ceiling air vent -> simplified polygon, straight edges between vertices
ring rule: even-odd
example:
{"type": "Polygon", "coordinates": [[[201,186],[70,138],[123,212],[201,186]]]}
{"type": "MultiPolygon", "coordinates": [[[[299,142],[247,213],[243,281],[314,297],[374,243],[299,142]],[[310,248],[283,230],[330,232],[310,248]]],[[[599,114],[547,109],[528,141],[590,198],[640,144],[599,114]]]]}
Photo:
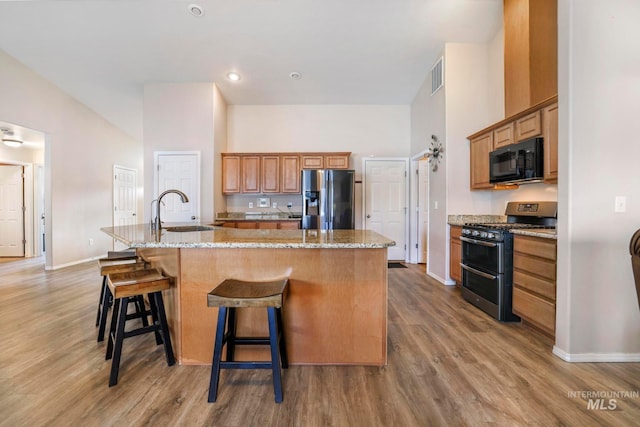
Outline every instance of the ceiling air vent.
{"type": "Polygon", "coordinates": [[[431,95],[435,94],[443,85],[443,57],[440,57],[433,67],[431,71],[431,82],[432,80],[431,89],[431,95]]]}

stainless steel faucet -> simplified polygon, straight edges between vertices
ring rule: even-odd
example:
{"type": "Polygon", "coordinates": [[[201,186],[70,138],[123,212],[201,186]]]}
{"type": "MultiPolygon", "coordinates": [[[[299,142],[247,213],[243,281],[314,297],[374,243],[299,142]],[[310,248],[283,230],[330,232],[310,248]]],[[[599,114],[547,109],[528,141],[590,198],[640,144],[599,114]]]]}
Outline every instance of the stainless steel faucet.
{"type": "Polygon", "coordinates": [[[155,231],[159,233],[161,229],[161,221],[160,212],[161,204],[163,204],[162,199],[166,194],[173,193],[178,194],[180,197],[183,204],[189,202],[188,196],[180,190],[173,189],[169,189],[160,194],[160,195],[157,199],[156,209],[157,208],[155,221],[153,225],[155,231]]]}

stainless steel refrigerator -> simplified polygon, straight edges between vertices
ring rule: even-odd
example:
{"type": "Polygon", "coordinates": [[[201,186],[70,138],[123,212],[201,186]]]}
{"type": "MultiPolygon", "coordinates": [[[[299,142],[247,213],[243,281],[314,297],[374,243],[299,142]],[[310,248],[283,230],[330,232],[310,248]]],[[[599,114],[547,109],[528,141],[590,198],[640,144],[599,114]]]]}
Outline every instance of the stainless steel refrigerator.
{"type": "Polygon", "coordinates": [[[302,229],[354,229],[354,194],[355,170],[319,169],[320,170],[303,170],[301,174],[302,202],[302,229]]]}

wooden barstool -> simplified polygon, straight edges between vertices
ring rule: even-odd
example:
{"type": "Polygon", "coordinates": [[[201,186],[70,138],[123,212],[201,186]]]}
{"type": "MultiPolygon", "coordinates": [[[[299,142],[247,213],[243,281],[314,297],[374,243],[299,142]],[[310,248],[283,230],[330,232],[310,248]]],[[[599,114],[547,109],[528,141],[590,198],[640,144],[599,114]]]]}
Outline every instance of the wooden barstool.
{"type": "Polygon", "coordinates": [[[208,399],[209,403],[216,401],[220,373],[220,369],[272,369],[275,398],[276,403],[282,402],[282,391],[281,368],[288,368],[288,363],[281,308],[283,301],[283,293],[288,283],[288,278],[265,282],[248,282],[231,279],[225,280],[208,294],[207,301],[209,307],[218,307],[218,316],[208,399]],[[266,307],[268,314],[269,337],[236,337],[236,307],[266,307]],[[234,351],[236,345],[266,345],[270,345],[271,361],[234,361],[234,351]],[[226,361],[222,361],[222,349],[226,342],[227,347],[226,352],[226,361]]]}
{"type": "MultiPolygon", "coordinates": [[[[136,256],[135,252],[127,251],[118,252],[116,251],[109,251],[107,257],[99,259],[100,273],[103,279],[100,294],[96,322],[96,327],[99,327],[98,332],[97,341],[101,343],[104,339],[108,310],[112,303],[112,296],[107,284],[107,275],[115,273],[121,273],[141,270],[147,267],[146,263],[142,261],[136,256]]],[[[136,311],[138,314],[145,310],[143,297],[130,300],[136,304],[136,311]]],[[[146,316],[139,316],[142,320],[144,326],[149,325],[146,316]]]]}
{"type": "Polygon", "coordinates": [[[163,275],[156,269],[145,269],[122,273],[115,273],[107,275],[107,283],[114,300],[114,305],[106,354],[106,360],[112,359],[109,383],[110,387],[117,384],[122,348],[124,339],[142,334],[154,332],[156,339],[156,345],[164,344],[165,354],[168,366],[173,366],[175,362],[162,295],[162,291],[170,288],[170,278],[163,275]],[[130,298],[140,297],[147,294],[151,311],[142,313],[146,315],[151,314],[153,321],[153,325],[148,325],[129,331],[125,332],[125,324],[131,317],[126,314],[130,298]]]}

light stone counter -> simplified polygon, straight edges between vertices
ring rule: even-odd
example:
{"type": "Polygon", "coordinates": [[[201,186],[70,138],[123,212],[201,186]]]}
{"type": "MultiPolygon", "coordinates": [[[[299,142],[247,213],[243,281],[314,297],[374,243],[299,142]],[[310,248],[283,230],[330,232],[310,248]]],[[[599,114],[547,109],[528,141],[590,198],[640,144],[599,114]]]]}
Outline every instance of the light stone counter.
{"type": "Polygon", "coordinates": [[[462,226],[468,223],[503,223],[507,221],[507,217],[504,215],[492,215],[488,214],[480,215],[468,215],[448,215],[448,224],[455,226],[462,226]]]}
{"type": "Polygon", "coordinates": [[[222,213],[219,213],[215,216],[217,221],[300,221],[302,216],[299,212],[297,213],[293,212],[289,213],[279,212],[253,212],[249,213],[245,212],[226,212],[222,213]]]}
{"type": "MultiPolygon", "coordinates": [[[[339,248],[362,249],[384,248],[395,246],[395,242],[375,232],[368,230],[288,230],[266,229],[237,229],[218,227],[214,227],[210,230],[186,232],[173,232],[163,229],[159,236],[152,231],[147,223],[126,226],[106,227],[100,230],[128,246],[134,248],[309,248],[339,248]]],[[[171,226],[180,224],[165,224],[171,226]]]]}
{"type": "Polygon", "coordinates": [[[524,235],[528,236],[545,238],[550,239],[557,239],[557,233],[555,229],[513,229],[509,231],[513,234],[524,235]]]}

